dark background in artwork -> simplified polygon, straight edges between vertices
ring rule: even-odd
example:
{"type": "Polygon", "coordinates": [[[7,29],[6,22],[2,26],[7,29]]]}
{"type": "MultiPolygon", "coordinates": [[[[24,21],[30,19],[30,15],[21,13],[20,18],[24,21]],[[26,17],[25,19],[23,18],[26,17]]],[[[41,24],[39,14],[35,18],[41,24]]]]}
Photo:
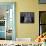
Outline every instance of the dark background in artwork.
{"type": "Polygon", "coordinates": [[[0,26],[5,26],[5,21],[0,21],[0,26]]]}
{"type": "Polygon", "coordinates": [[[34,23],[34,12],[20,12],[20,23],[34,23]]]}

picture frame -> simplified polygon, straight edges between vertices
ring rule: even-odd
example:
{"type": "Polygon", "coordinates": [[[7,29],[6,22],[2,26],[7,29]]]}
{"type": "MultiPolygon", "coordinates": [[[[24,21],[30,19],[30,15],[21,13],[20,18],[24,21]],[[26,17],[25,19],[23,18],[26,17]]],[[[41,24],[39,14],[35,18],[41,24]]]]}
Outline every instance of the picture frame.
{"type": "Polygon", "coordinates": [[[39,4],[46,4],[46,0],[38,0],[39,2],[39,4]]]}
{"type": "Polygon", "coordinates": [[[34,23],[34,12],[20,12],[20,23],[34,23]]]}
{"type": "Polygon", "coordinates": [[[40,35],[46,32],[46,11],[39,11],[39,35],[40,35]]]}
{"type": "Polygon", "coordinates": [[[13,25],[15,25],[15,16],[16,12],[15,14],[16,6],[16,2],[0,2],[0,40],[11,40],[15,41],[16,37],[15,35],[17,35],[15,33],[16,29],[14,28],[17,28],[13,25]],[[13,20],[13,18],[14,18],[14,19],[13,20]]]}

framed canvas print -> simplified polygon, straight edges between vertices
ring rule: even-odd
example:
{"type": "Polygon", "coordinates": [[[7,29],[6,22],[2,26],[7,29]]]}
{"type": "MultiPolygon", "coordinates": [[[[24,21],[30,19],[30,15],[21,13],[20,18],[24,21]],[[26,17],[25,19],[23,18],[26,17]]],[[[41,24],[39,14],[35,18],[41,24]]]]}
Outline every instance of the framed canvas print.
{"type": "Polygon", "coordinates": [[[46,32],[46,11],[39,11],[39,34],[42,34],[46,32]]]}
{"type": "Polygon", "coordinates": [[[15,2],[0,2],[0,40],[15,40],[15,25],[14,27],[15,23],[15,9],[16,11],[15,6],[16,8],[15,2]]]}
{"type": "Polygon", "coordinates": [[[40,4],[46,4],[46,0],[38,0],[40,4]]]}
{"type": "Polygon", "coordinates": [[[20,12],[20,23],[34,23],[34,12],[20,12]]]}

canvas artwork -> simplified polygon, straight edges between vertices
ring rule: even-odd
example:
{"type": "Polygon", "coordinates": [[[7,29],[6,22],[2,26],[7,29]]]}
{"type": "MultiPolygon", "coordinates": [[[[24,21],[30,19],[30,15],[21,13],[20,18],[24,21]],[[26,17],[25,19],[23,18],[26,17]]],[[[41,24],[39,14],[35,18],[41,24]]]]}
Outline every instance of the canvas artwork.
{"type": "Polygon", "coordinates": [[[15,19],[13,19],[15,16],[15,2],[0,2],[0,40],[15,40],[15,32],[14,34],[15,30],[15,25],[14,27],[15,23],[15,19]]]}
{"type": "Polygon", "coordinates": [[[46,0],[38,0],[40,4],[46,4],[46,0]]]}
{"type": "Polygon", "coordinates": [[[34,12],[20,12],[20,23],[34,23],[34,12]]]}
{"type": "Polygon", "coordinates": [[[46,33],[46,11],[39,11],[39,26],[40,30],[39,33],[41,34],[46,33]]]}

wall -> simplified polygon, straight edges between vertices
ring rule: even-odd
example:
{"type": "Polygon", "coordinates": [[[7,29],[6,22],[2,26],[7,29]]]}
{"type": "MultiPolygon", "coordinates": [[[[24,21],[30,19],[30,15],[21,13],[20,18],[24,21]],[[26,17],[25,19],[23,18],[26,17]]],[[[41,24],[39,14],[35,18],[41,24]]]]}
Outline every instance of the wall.
{"type": "Polygon", "coordinates": [[[16,2],[16,37],[19,38],[26,38],[24,37],[29,38],[36,38],[38,36],[39,32],[39,10],[46,10],[46,5],[44,4],[40,4],[39,5],[38,0],[2,0],[4,1],[1,0],[0,2],[16,2]],[[20,21],[20,12],[28,12],[26,11],[30,12],[34,12],[34,18],[35,16],[34,22],[35,20],[34,24],[21,24],[20,21]]]}

